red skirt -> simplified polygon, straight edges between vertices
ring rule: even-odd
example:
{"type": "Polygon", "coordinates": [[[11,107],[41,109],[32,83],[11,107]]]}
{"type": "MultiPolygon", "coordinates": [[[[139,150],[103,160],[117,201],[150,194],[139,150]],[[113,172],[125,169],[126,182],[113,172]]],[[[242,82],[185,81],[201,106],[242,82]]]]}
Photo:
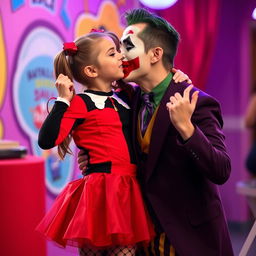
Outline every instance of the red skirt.
{"type": "Polygon", "coordinates": [[[59,195],[56,199],[52,207],[37,227],[36,229],[43,234],[49,239],[54,241],[61,246],[70,245],[80,247],[86,246],[103,247],[107,247],[117,245],[133,245],[139,243],[148,243],[155,236],[153,225],[145,208],[139,186],[135,176],[100,173],[94,173],[69,183],[59,195]]]}

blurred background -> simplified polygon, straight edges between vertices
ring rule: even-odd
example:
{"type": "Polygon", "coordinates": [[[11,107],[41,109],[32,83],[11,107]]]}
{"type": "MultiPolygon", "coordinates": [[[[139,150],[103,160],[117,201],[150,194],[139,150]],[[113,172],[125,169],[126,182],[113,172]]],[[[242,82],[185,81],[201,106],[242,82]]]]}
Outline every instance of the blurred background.
{"type": "MultiPolygon", "coordinates": [[[[130,8],[145,7],[168,20],[180,33],[181,41],[174,66],[190,76],[194,85],[215,97],[221,104],[224,121],[224,130],[227,148],[232,162],[232,174],[227,183],[219,188],[232,235],[232,240],[236,253],[240,250],[254,218],[245,195],[238,187],[239,182],[253,180],[253,175],[247,170],[246,159],[255,138],[255,130],[247,128],[244,121],[246,111],[252,95],[256,89],[256,0],[160,0],[156,1],[120,0],[0,0],[0,139],[16,141],[27,148],[28,156],[37,156],[36,160],[31,157],[30,162],[43,160],[44,165],[30,173],[22,172],[18,162],[14,170],[5,167],[5,160],[0,160],[0,192],[4,210],[0,214],[0,243],[7,245],[0,247],[0,254],[4,256],[15,256],[11,249],[15,244],[28,249],[19,249],[19,255],[34,256],[66,256],[78,254],[74,248],[61,249],[46,241],[32,230],[61,190],[70,181],[80,176],[76,161],[76,149],[72,145],[74,156],[67,157],[63,163],[59,161],[55,150],[42,151],[37,145],[37,133],[47,113],[46,104],[49,98],[56,96],[53,73],[53,59],[57,52],[61,50],[63,42],[73,41],[76,37],[88,32],[93,28],[103,28],[121,35],[125,25],[123,14],[130,8]],[[43,174],[38,170],[43,166],[43,174]],[[27,201],[23,203],[25,196],[27,201]]],[[[256,255],[255,245],[248,255],[256,255]]]]}

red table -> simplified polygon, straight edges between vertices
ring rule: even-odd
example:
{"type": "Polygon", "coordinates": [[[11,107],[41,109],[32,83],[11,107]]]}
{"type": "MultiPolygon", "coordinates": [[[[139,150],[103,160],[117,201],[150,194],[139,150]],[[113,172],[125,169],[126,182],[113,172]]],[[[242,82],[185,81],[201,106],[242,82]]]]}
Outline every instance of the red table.
{"type": "Polygon", "coordinates": [[[12,159],[0,160],[0,244],[0,255],[11,256],[46,256],[46,243],[44,239],[41,235],[34,231],[35,228],[45,213],[45,193],[44,170],[44,159],[36,156],[27,156],[22,159],[12,159]]]}

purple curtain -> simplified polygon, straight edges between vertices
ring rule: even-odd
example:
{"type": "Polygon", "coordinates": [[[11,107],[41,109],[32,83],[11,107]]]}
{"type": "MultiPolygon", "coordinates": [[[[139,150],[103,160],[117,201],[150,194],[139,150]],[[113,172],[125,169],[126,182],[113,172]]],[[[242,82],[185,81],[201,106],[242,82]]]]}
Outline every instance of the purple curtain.
{"type": "Polygon", "coordinates": [[[180,69],[189,75],[195,86],[204,90],[209,70],[211,64],[215,46],[217,31],[219,23],[219,10],[220,0],[179,0],[175,5],[167,9],[158,11],[157,14],[161,16],[167,20],[177,29],[181,36],[181,40],[175,62],[175,67],[180,69]]]}

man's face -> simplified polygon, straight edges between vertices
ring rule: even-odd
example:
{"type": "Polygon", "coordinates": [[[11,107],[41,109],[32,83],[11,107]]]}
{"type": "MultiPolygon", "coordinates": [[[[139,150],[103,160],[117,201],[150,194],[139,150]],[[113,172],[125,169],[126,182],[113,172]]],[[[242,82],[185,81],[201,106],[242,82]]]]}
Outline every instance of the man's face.
{"type": "Polygon", "coordinates": [[[148,54],[145,53],[145,49],[144,42],[137,35],[145,28],[146,24],[140,23],[133,25],[129,26],[125,29],[121,38],[121,50],[125,57],[123,62],[124,76],[124,80],[128,82],[138,82],[148,73],[150,65],[150,60],[148,54]]]}

